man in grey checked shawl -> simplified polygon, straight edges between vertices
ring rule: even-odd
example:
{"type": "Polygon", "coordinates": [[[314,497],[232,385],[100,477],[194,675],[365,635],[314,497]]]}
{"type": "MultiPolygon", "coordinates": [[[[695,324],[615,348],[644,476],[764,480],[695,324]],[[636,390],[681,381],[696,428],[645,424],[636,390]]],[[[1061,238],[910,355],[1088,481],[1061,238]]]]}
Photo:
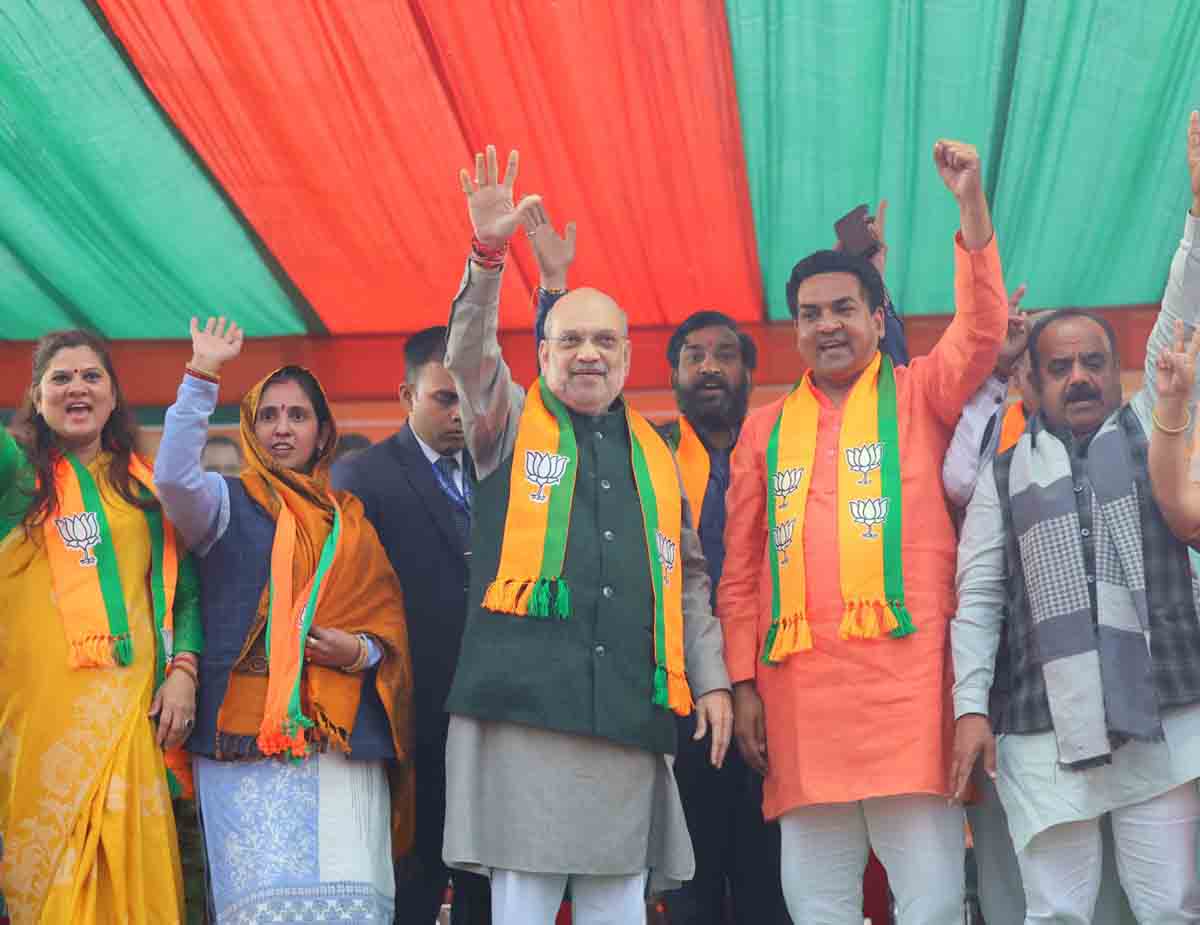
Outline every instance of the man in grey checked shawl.
{"type": "Polygon", "coordinates": [[[981,754],[1004,803],[1025,889],[1028,921],[1090,922],[1101,880],[1100,817],[1111,813],[1120,878],[1140,923],[1200,922],[1200,886],[1197,882],[1197,837],[1200,827],[1200,634],[1194,585],[1186,547],[1172,536],[1150,491],[1146,440],[1153,427],[1155,360],[1173,342],[1175,320],[1195,325],[1200,307],[1200,117],[1193,113],[1187,136],[1193,201],[1147,350],[1145,383],[1128,404],[1121,405],[1120,365],[1113,328],[1100,316],[1069,308],[1042,319],[1029,337],[1032,378],[1041,406],[1015,447],[984,468],[968,510],[959,546],[957,617],[952,625],[956,730],[952,788],[962,796],[972,767],[981,754]],[[1000,645],[1006,646],[1008,694],[989,722],[988,702],[1000,645]]]}

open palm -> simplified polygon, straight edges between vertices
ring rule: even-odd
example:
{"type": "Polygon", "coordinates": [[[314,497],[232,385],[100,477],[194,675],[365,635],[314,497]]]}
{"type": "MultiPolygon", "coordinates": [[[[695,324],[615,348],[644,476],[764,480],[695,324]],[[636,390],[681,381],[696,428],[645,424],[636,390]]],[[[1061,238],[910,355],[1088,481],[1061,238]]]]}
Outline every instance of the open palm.
{"type": "Polygon", "coordinates": [[[539,201],[529,208],[524,221],[538,267],[542,286],[549,289],[566,289],[567,273],[575,258],[576,240],[576,227],[573,222],[565,225],[565,236],[558,236],[546,212],[543,203],[539,201]]]}
{"type": "Polygon", "coordinates": [[[208,318],[202,327],[194,316],[190,321],[190,329],[193,346],[193,357],[190,365],[194,368],[205,372],[214,373],[218,372],[222,365],[240,354],[244,340],[244,331],[232,321],[227,322],[224,316],[208,318]]]}
{"type": "Polygon", "coordinates": [[[516,150],[510,152],[504,177],[499,181],[495,146],[487,145],[486,155],[477,153],[475,157],[475,175],[473,181],[466,169],[460,170],[460,184],[467,197],[469,213],[475,236],[484,245],[491,248],[499,248],[505,245],[531,206],[541,199],[533,195],[524,197],[518,206],[514,206],[513,190],[518,170],[519,155],[516,150]]]}

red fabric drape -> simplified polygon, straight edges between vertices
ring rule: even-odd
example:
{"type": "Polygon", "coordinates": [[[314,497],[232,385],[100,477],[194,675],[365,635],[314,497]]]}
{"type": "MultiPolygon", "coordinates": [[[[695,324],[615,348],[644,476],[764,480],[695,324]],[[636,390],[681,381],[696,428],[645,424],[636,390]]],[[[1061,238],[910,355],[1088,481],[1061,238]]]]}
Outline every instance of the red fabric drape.
{"type": "MultiPolygon", "coordinates": [[[[722,0],[680,3],[663,0],[466,2],[462,1],[213,0],[148,4],[133,0],[99,0],[101,8],[147,85],[333,333],[412,331],[443,321],[462,271],[470,230],[456,171],[486,142],[523,152],[518,193],[541,192],[558,227],[571,218],[579,223],[579,257],[571,279],[611,291],[626,308],[635,326],[675,322],[698,308],[718,308],[744,319],[761,317],[762,297],[738,122],[727,28],[722,0]]],[[[527,326],[536,271],[525,240],[518,240],[503,299],[504,326],[527,326]]],[[[237,306],[211,306],[235,315],[237,306]]]]}

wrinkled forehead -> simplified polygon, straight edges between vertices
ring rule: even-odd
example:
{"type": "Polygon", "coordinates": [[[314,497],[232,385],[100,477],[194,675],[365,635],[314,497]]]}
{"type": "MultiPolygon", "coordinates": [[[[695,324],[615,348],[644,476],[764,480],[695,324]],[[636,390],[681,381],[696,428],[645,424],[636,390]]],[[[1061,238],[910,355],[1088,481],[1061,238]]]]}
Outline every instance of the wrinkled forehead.
{"type": "Polygon", "coordinates": [[[1050,320],[1038,339],[1037,347],[1040,363],[1059,358],[1068,358],[1086,354],[1103,354],[1109,357],[1112,353],[1112,346],[1104,327],[1093,319],[1082,317],[1071,317],[1060,320],[1050,320]]]}

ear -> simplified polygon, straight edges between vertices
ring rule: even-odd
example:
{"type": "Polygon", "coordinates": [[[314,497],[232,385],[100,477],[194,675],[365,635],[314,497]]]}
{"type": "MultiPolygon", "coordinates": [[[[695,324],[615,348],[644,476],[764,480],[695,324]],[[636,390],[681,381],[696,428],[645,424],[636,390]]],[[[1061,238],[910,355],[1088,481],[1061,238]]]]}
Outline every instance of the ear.
{"type": "Polygon", "coordinates": [[[538,356],[540,367],[540,371],[544,372],[549,367],[550,345],[548,338],[543,338],[538,347],[538,356]]]}
{"type": "Polygon", "coordinates": [[[401,402],[406,406],[407,410],[411,415],[416,396],[415,389],[406,381],[401,383],[398,390],[398,394],[401,402]]]}
{"type": "Polygon", "coordinates": [[[323,452],[328,445],[332,437],[332,426],[328,422],[321,425],[318,436],[318,452],[323,452]]]}

